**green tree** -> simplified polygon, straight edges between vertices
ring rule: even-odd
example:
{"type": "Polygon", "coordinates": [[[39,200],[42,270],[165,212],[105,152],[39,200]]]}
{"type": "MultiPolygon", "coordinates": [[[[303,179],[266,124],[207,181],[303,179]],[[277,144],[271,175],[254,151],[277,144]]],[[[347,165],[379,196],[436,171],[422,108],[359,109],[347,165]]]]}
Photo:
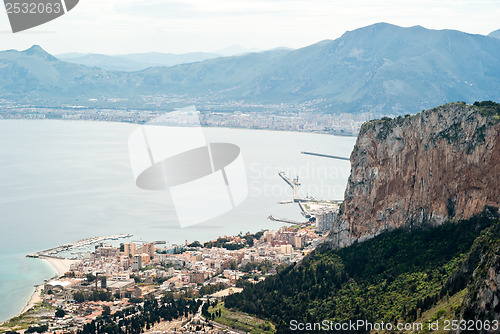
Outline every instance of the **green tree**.
{"type": "Polygon", "coordinates": [[[103,308],[103,310],[102,315],[105,316],[109,316],[111,313],[110,307],[106,305],[103,308]]]}
{"type": "Polygon", "coordinates": [[[62,308],[58,308],[55,313],[55,316],[58,318],[63,318],[66,314],[66,313],[62,308]]]}
{"type": "Polygon", "coordinates": [[[74,299],[76,303],[83,303],[85,301],[85,297],[83,293],[80,291],[73,293],[73,299],[74,299]]]}
{"type": "Polygon", "coordinates": [[[47,331],[48,329],[48,325],[43,325],[41,326],[36,326],[30,327],[24,332],[27,333],[42,333],[47,331]]]}
{"type": "Polygon", "coordinates": [[[194,241],[193,243],[189,244],[188,243],[188,247],[203,247],[203,245],[198,241],[194,241]]]}

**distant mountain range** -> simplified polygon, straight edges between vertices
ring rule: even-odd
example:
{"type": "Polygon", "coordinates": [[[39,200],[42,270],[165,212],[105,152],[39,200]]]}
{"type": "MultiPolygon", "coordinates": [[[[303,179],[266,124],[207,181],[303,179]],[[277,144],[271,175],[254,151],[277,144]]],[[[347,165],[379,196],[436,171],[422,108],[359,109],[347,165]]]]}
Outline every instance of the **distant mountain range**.
{"type": "Polygon", "coordinates": [[[246,54],[252,52],[257,52],[260,50],[252,49],[247,49],[239,45],[235,45],[230,47],[219,50],[212,53],[202,52],[195,52],[179,54],[151,52],[147,53],[140,53],[120,55],[110,55],[87,53],[69,53],[54,55],[60,59],[68,62],[91,67],[98,67],[106,70],[117,71],[136,71],[145,69],[150,67],[161,66],[172,66],[180,64],[197,62],[220,57],[226,57],[246,54]]]}
{"type": "MultiPolygon", "coordinates": [[[[384,23],[380,23],[348,32],[336,40],[326,40],[298,50],[280,49],[229,57],[221,57],[167,67],[154,67],[132,72],[112,71],[65,62],[50,55],[38,46],[22,51],[11,50],[0,52],[0,97],[23,102],[57,105],[64,103],[84,104],[89,98],[101,100],[121,98],[140,102],[143,96],[163,96],[165,101],[178,100],[194,101],[202,108],[206,103],[235,101],[239,104],[284,105],[283,109],[292,110],[294,105],[307,106],[308,110],[333,113],[348,112],[371,112],[375,115],[412,113],[451,101],[500,100],[500,40],[489,36],[474,35],[452,30],[430,30],[419,26],[404,28],[384,23]]],[[[139,64],[149,63],[155,53],[127,58],[139,64]]],[[[169,102],[157,102],[160,107],[169,108],[169,102]]]]}
{"type": "Polygon", "coordinates": [[[221,56],[217,54],[203,53],[191,53],[178,55],[176,54],[149,53],[113,56],[100,54],[67,54],[57,55],[56,57],[64,61],[81,65],[92,67],[98,67],[106,70],[117,71],[136,71],[145,69],[150,67],[161,66],[171,66],[186,63],[196,62],[219,57],[221,56]]]}

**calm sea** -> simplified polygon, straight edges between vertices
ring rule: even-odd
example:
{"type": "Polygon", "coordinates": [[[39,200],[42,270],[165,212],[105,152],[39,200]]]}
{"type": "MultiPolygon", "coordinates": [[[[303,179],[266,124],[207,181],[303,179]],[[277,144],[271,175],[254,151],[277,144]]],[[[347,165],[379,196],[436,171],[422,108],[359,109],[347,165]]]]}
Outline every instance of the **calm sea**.
{"type": "Polygon", "coordinates": [[[212,128],[204,129],[207,139],[212,142],[229,142],[240,146],[245,163],[249,188],[248,198],[234,210],[202,224],[182,229],[178,223],[169,193],[160,191],[145,191],[136,187],[132,175],[128,154],[128,136],[138,126],[122,123],[40,120],[0,120],[0,321],[17,314],[24,306],[34,290],[33,286],[54,275],[54,271],[44,261],[26,258],[25,254],[88,237],[131,232],[133,241],[164,240],[170,243],[199,240],[206,241],[221,235],[231,235],[264,229],[278,229],[280,225],[267,219],[268,214],[298,220],[302,218],[297,205],[277,203],[292,198],[292,191],[277,174],[284,170],[290,177],[300,176],[302,196],[313,196],[319,199],[342,199],[350,167],[349,162],[305,155],[300,151],[309,151],[349,157],[356,138],[314,134],[253,130],[212,128]]]}

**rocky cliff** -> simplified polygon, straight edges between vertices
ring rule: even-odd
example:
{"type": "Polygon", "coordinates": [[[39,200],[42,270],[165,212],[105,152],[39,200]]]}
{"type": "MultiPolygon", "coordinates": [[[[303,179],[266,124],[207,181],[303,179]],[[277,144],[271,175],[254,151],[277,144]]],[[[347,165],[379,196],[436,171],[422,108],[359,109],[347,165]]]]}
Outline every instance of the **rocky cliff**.
{"type": "MultiPolygon", "coordinates": [[[[469,321],[473,320],[473,323],[491,324],[495,321],[500,322],[500,225],[496,224],[487,234],[481,236],[475,243],[469,257],[463,264],[460,271],[465,277],[471,269],[467,268],[467,263],[478,262],[469,279],[460,314],[459,319],[469,321]],[[472,261],[466,261],[475,257],[472,261]]],[[[484,333],[491,334],[498,333],[498,328],[489,328],[474,328],[474,331],[459,329],[454,333],[484,333]]],[[[496,219],[498,220],[498,214],[496,219]]]]}
{"type": "Polygon", "coordinates": [[[426,225],[436,226],[448,220],[456,221],[468,218],[482,211],[485,205],[500,206],[500,105],[492,102],[482,102],[471,106],[464,103],[452,103],[411,116],[371,121],[363,125],[351,156],[351,174],[348,181],[343,204],[330,233],[328,241],[334,247],[342,247],[371,238],[385,231],[401,228],[413,229],[426,225]]]}

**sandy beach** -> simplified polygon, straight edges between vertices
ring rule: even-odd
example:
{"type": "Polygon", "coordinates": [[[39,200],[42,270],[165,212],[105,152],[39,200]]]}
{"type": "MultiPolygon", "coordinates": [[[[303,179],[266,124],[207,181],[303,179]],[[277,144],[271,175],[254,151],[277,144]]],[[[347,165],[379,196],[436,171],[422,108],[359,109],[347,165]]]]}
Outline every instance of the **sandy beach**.
{"type": "Polygon", "coordinates": [[[42,301],[41,293],[43,288],[43,285],[37,285],[35,291],[31,296],[30,299],[26,305],[23,309],[19,314],[20,315],[26,312],[32,308],[34,306],[42,301]]]}
{"type": "Polygon", "coordinates": [[[58,277],[63,275],[67,272],[69,271],[71,264],[75,263],[76,261],[75,260],[71,260],[59,258],[48,257],[44,256],[40,256],[39,258],[44,260],[50,264],[54,269],[57,273],[58,277]]]}
{"type": "MultiPolygon", "coordinates": [[[[56,277],[60,277],[70,270],[70,265],[78,261],[72,260],[49,257],[41,256],[38,258],[44,260],[50,264],[57,273],[56,277]]],[[[21,312],[16,316],[19,316],[23,314],[39,303],[42,302],[42,298],[41,294],[43,289],[43,284],[39,284],[36,288],[34,292],[31,296],[28,302],[21,312]]]]}

